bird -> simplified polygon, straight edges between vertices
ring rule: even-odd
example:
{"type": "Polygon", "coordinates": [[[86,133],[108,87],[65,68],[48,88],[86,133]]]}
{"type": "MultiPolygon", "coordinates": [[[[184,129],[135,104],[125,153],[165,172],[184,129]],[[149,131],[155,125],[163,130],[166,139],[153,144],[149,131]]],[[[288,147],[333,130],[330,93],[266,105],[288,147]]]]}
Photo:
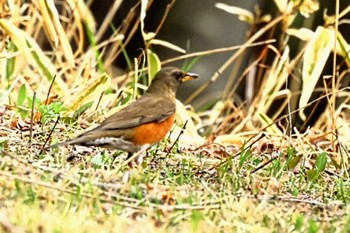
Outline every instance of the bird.
{"type": "Polygon", "coordinates": [[[164,67],[157,72],[145,93],[139,98],[121,110],[108,117],[97,126],[91,130],[85,132],[70,140],[52,145],[51,147],[65,146],[70,145],[90,146],[101,147],[124,151],[128,153],[128,160],[136,153],[144,152],[149,148],[163,139],[170,130],[175,120],[176,108],[176,93],[181,84],[186,81],[198,78],[200,77],[196,74],[182,71],[181,69],[174,67],[164,67]]]}

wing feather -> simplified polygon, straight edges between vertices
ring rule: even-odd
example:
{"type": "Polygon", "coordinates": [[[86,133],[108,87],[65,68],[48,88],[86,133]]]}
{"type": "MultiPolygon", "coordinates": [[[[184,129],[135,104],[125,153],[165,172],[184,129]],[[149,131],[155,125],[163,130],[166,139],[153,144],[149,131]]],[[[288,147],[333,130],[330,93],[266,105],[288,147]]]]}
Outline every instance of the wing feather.
{"type": "Polygon", "coordinates": [[[176,103],[166,98],[156,95],[145,95],[139,99],[118,112],[105,119],[96,129],[109,130],[125,129],[137,126],[141,124],[152,122],[161,122],[167,119],[171,115],[175,112],[176,108],[176,103]]]}

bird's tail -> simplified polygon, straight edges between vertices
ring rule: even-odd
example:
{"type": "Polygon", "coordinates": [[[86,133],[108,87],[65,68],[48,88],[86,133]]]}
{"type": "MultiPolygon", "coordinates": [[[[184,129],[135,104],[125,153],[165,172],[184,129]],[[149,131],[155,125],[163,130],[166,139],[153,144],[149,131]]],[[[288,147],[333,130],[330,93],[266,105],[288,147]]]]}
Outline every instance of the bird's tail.
{"type": "Polygon", "coordinates": [[[87,141],[88,142],[93,139],[92,134],[91,136],[90,132],[91,131],[87,132],[78,136],[78,137],[62,142],[55,144],[54,144],[49,147],[54,148],[61,146],[76,145],[87,145],[87,141]]]}

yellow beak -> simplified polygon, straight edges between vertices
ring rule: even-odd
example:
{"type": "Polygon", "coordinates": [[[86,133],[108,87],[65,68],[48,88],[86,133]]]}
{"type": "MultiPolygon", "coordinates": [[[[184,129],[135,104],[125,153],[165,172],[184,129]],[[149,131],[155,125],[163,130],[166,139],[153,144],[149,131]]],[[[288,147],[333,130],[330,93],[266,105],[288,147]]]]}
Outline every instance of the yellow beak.
{"type": "Polygon", "coordinates": [[[198,75],[194,73],[186,73],[181,79],[182,82],[188,81],[190,80],[199,78],[199,75],[198,75]]]}

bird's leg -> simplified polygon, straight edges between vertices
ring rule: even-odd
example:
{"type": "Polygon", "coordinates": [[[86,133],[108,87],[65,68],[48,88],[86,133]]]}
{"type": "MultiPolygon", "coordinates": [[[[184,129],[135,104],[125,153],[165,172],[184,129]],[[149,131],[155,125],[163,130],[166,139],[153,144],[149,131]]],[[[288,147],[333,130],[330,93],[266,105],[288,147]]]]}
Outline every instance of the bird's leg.
{"type": "Polygon", "coordinates": [[[133,158],[133,153],[129,152],[128,153],[126,161],[128,161],[128,165],[130,169],[133,169],[133,161],[132,156],[133,158]]]}
{"type": "Polygon", "coordinates": [[[125,162],[126,163],[127,163],[130,169],[123,174],[123,178],[122,179],[124,184],[128,183],[130,176],[130,174],[134,168],[135,168],[133,163],[135,162],[136,163],[136,167],[141,167],[142,159],[143,158],[142,154],[144,151],[145,150],[138,151],[140,152],[134,153],[128,152],[127,158],[125,162]]]}
{"type": "Polygon", "coordinates": [[[130,176],[130,172],[133,168],[133,162],[134,158],[133,157],[133,153],[129,152],[128,152],[126,160],[121,166],[124,166],[126,162],[128,164],[129,170],[125,171],[123,174],[122,180],[124,184],[127,184],[129,180],[130,176]]]}
{"type": "Polygon", "coordinates": [[[141,166],[143,161],[144,155],[146,153],[148,153],[144,150],[140,151],[138,156],[136,157],[135,162],[137,166],[141,166]]]}
{"type": "Polygon", "coordinates": [[[131,158],[133,154],[134,153],[128,152],[127,159],[127,160],[131,158]]]}
{"type": "Polygon", "coordinates": [[[141,150],[135,153],[132,153],[128,152],[127,160],[126,161],[127,163],[130,168],[134,168],[133,162],[134,163],[136,164],[136,166],[140,166],[142,164],[143,160],[143,154],[145,151],[146,150],[141,150]]]}

